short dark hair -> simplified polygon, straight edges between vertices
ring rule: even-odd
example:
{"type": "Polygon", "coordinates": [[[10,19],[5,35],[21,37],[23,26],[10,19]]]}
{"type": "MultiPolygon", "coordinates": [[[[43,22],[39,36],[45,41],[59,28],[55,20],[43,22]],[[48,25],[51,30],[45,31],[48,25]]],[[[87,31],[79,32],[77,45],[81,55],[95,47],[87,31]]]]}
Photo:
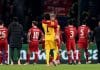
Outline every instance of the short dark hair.
{"type": "Polygon", "coordinates": [[[50,20],[50,14],[44,14],[44,18],[47,20],[50,20]]]}
{"type": "Polygon", "coordinates": [[[0,25],[4,24],[3,23],[2,19],[1,21],[0,19],[0,25]]]}

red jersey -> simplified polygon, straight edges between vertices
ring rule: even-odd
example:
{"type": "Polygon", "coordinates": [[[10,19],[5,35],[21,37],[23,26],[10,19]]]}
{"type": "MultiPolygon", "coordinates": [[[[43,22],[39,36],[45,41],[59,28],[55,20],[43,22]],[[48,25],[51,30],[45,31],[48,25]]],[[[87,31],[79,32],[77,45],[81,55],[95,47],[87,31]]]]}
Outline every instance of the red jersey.
{"type": "Polygon", "coordinates": [[[79,40],[88,40],[88,37],[90,30],[86,25],[81,25],[80,27],[79,25],[78,32],[79,40]]]}
{"type": "Polygon", "coordinates": [[[71,25],[69,25],[69,26],[65,28],[65,32],[67,39],[67,40],[71,40],[74,39],[74,41],[77,33],[76,27],[75,27],[71,25]]]}
{"type": "Polygon", "coordinates": [[[39,28],[35,28],[33,27],[29,29],[30,34],[31,32],[30,36],[30,40],[33,41],[38,41],[39,39],[39,37],[42,33],[40,29],[39,28]]]}
{"type": "Polygon", "coordinates": [[[49,20],[42,20],[43,25],[44,24],[47,24],[47,28],[46,26],[48,32],[49,27],[50,27],[54,28],[55,34],[57,31],[58,21],[56,20],[53,21],[49,20]]]}
{"type": "Polygon", "coordinates": [[[1,28],[0,29],[0,40],[7,40],[8,34],[8,29],[5,27],[1,28]]]}

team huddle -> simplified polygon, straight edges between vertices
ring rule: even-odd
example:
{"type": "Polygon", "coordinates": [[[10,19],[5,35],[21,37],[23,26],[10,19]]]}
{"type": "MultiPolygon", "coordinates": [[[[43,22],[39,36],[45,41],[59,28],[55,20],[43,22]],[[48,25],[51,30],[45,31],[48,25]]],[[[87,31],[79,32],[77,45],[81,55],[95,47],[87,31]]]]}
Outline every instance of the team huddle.
{"type": "MultiPolygon", "coordinates": [[[[90,31],[89,27],[85,25],[85,21],[80,27],[79,25],[78,29],[72,24],[74,23],[69,23],[68,26],[66,26],[64,31],[61,31],[60,26],[59,24],[58,26],[58,21],[56,20],[54,15],[52,14],[50,15],[50,19],[49,21],[47,17],[45,20],[45,17],[42,21],[42,25],[44,32],[43,32],[40,30],[39,29],[36,25],[36,22],[33,22],[32,26],[33,26],[29,31],[28,35],[29,49],[30,52],[29,53],[33,51],[35,52],[35,58],[34,62],[37,63],[38,59],[37,61],[38,55],[37,57],[39,41],[42,41],[42,46],[43,50],[41,51],[45,51],[46,55],[46,62],[47,66],[51,66],[49,65],[53,64],[55,65],[60,64],[60,58],[61,44],[63,43],[62,34],[62,33],[65,34],[66,42],[65,41],[66,45],[67,52],[68,58],[68,64],[72,64],[72,63],[76,64],[78,61],[78,64],[81,64],[81,58],[82,52],[80,51],[84,50],[86,55],[86,63],[90,63],[90,61],[88,59],[89,56],[88,51],[89,35],[90,31]],[[78,51],[79,49],[78,56],[78,60],[76,60],[76,44],[77,42],[78,46],[78,51]],[[71,54],[72,56],[72,52],[70,51],[73,51],[73,55],[74,59],[72,59],[71,54]],[[76,42],[76,38],[78,37],[78,41],[76,42]],[[41,39],[38,38],[41,36],[41,39]]],[[[30,57],[28,53],[28,64],[29,62],[29,57],[30,57]]]]}
{"type": "MultiPolygon", "coordinates": [[[[27,40],[29,45],[28,49],[27,58],[26,64],[29,64],[30,58],[31,53],[34,52],[35,54],[34,64],[35,63],[39,62],[38,61],[38,54],[39,48],[38,48],[40,41],[42,44],[42,49],[43,47],[42,51],[45,51],[46,55],[46,62],[47,66],[51,66],[49,65],[53,64],[55,65],[60,64],[60,58],[61,44],[64,43],[62,38],[62,34],[66,35],[65,36],[66,42],[65,40],[66,47],[68,58],[68,64],[77,64],[75,63],[81,64],[81,58],[82,52],[80,51],[84,50],[86,55],[86,63],[89,63],[88,56],[89,58],[88,50],[89,36],[90,30],[88,26],[86,26],[85,22],[80,26],[77,28],[72,24],[74,23],[68,23],[68,26],[65,27],[64,31],[61,31],[60,26],[58,23],[59,22],[55,19],[55,15],[53,14],[51,14],[50,17],[50,19],[46,18],[43,19],[42,22],[43,31],[41,30],[37,27],[37,23],[36,21],[32,21],[32,28],[29,29],[27,36],[27,40]],[[79,49],[78,56],[78,60],[76,60],[76,44],[78,44],[78,51],[79,49]],[[72,59],[72,53],[73,51],[73,55],[74,59],[72,59]],[[76,39],[76,38],[78,38],[77,42],[76,39]],[[52,52],[53,54],[50,53],[52,52]]],[[[4,54],[5,60],[6,63],[7,59],[8,56],[7,55],[8,53],[7,54],[8,47],[7,49],[8,44],[7,39],[8,34],[6,33],[8,33],[7,28],[6,28],[2,25],[4,24],[0,22],[0,65],[2,62],[2,48],[4,48],[5,52],[4,50],[5,56],[4,54]]]]}

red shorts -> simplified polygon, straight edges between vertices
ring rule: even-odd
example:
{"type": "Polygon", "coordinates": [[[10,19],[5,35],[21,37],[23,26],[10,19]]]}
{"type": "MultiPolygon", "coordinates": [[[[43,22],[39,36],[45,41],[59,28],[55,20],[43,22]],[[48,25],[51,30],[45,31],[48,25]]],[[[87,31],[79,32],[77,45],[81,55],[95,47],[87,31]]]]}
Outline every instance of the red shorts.
{"type": "Polygon", "coordinates": [[[39,42],[33,41],[32,40],[29,44],[29,48],[30,52],[38,52],[38,50],[39,42]]]}
{"type": "Polygon", "coordinates": [[[67,51],[73,50],[74,52],[76,49],[76,47],[75,40],[68,40],[66,44],[67,51]]]}
{"type": "Polygon", "coordinates": [[[83,49],[87,49],[88,45],[88,41],[84,40],[85,41],[78,41],[78,48],[83,49]]]}
{"type": "Polygon", "coordinates": [[[8,50],[8,44],[7,40],[0,40],[0,51],[4,51],[6,53],[8,50]]]}

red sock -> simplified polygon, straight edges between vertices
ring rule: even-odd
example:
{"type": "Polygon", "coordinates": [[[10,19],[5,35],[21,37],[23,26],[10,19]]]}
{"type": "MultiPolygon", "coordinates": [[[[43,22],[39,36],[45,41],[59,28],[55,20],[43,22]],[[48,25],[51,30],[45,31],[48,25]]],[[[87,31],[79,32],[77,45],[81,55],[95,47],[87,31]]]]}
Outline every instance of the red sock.
{"type": "Polygon", "coordinates": [[[35,54],[35,58],[34,62],[37,63],[38,61],[38,54],[35,54]]]}
{"type": "Polygon", "coordinates": [[[5,53],[4,57],[4,61],[7,61],[8,57],[8,53],[5,53]]]}
{"type": "Polygon", "coordinates": [[[74,61],[76,61],[76,52],[74,52],[74,61]]]}
{"type": "Polygon", "coordinates": [[[29,64],[30,58],[30,54],[27,54],[27,61],[29,64]]]}
{"type": "Polygon", "coordinates": [[[71,54],[68,54],[68,63],[71,63],[71,54]]]}
{"type": "Polygon", "coordinates": [[[57,60],[60,60],[60,55],[58,53],[57,60]]]}
{"type": "Polygon", "coordinates": [[[0,54],[0,65],[2,62],[2,54],[0,54]]]}
{"type": "Polygon", "coordinates": [[[78,52],[78,62],[81,62],[81,54],[82,53],[78,52]]]}
{"type": "Polygon", "coordinates": [[[50,61],[48,62],[52,62],[53,61],[53,57],[51,55],[50,57],[50,61]]]}

